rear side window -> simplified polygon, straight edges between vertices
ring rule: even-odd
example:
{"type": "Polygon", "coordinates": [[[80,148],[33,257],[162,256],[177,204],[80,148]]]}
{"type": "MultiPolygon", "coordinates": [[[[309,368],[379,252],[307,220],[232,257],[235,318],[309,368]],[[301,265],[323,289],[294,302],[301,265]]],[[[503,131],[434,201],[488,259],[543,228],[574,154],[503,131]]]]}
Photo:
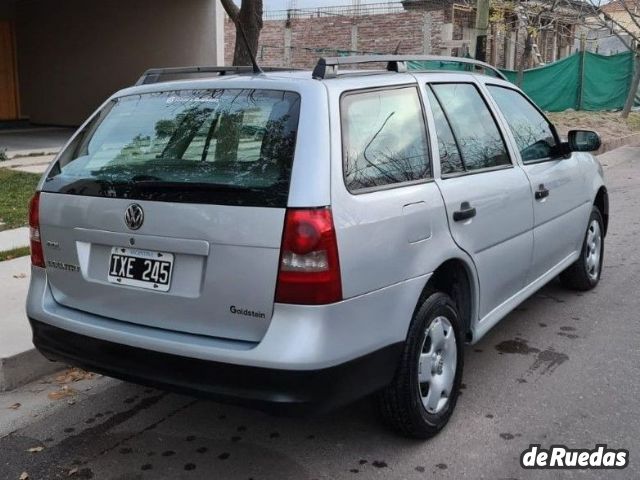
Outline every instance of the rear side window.
{"type": "Polygon", "coordinates": [[[425,124],[418,92],[416,87],[405,87],[386,90],[378,90],[344,94],[341,100],[344,178],[348,190],[352,192],[360,192],[400,183],[419,181],[431,176],[431,170],[425,124]]]}
{"type": "Polygon", "coordinates": [[[508,88],[490,85],[488,89],[505,117],[513,134],[521,154],[521,158],[525,163],[549,158],[553,156],[556,151],[557,141],[548,121],[523,95],[516,91],[508,88]]]}
{"type": "Polygon", "coordinates": [[[501,133],[490,111],[475,85],[463,83],[431,84],[433,91],[455,137],[456,143],[462,160],[461,165],[455,164],[451,166],[455,168],[461,167],[466,171],[470,171],[512,165],[501,133]]]}
{"type": "Polygon", "coordinates": [[[465,171],[465,169],[456,140],[443,110],[432,91],[428,88],[427,93],[434,119],[436,133],[438,140],[438,146],[441,169],[441,173],[445,175],[465,171]]]}
{"type": "Polygon", "coordinates": [[[300,96],[293,92],[247,89],[169,91],[127,96],[114,100],[90,122],[65,151],[45,182],[44,190],[72,194],[163,201],[282,207],[286,206],[297,132],[300,102],[300,96]]]}

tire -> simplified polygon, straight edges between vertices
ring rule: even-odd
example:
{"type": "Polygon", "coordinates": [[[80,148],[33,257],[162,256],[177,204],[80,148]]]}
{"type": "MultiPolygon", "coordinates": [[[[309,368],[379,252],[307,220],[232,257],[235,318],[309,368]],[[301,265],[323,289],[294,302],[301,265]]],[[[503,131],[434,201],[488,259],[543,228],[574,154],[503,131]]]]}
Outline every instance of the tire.
{"type": "Polygon", "coordinates": [[[585,291],[593,289],[599,282],[601,276],[604,253],[604,225],[601,213],[598,208],[594,206],[591,213],[580,256],[573,264],[560,274],[561,283],[566,287],[574,290],[585,291]]]}
{"type": "Polygon", "coordinates": [[[378,409],[383,420],[386,424],[404,436],[421,439],[427,439],[437,434],[447,423],[455,407],[458,396],[463,367],[463,347],[460,320],[454,303],[448,295],[437,292],[430,295],[418,308],[411,323],[401,359],[393,382],[377,395],[378,409]],[[441,389],[445,390],[445,395],[433,394],[441,389]],[[438,385],[437,391],[431,386],[438,385]],[[444,334],[441,340],[439,331],[444,334]]]}

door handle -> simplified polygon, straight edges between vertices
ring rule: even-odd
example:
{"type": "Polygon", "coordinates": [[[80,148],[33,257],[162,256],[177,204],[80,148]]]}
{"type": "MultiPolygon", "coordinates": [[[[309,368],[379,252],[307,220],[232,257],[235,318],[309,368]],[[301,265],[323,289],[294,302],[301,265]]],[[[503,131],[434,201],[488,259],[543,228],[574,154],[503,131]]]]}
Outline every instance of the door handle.
{"type": "Polygon", "coordinates": [[[545,184],[540,184],[537,191],[535,193],[535,198],[536,200],[540,200],[545,198],[549,196],[549,189],[548,189],[543,185],[545,184]]]}
{"type": "Polygon", "coordinates": [[[476,216],[476,209],[470,206],[469,202],[462,202],[459,210],[453,212],[453,220],[457,222],[466,220],[476,216]]]}

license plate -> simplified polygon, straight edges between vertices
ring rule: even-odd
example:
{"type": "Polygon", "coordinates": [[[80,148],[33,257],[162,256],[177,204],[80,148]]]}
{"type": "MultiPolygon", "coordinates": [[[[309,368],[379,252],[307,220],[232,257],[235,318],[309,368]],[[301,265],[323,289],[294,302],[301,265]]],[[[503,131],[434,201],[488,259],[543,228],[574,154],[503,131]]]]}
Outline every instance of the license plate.
{"type": "Polygon", "coordinates": [[[108,275],[108,281],[116,284],[132,286],[164,292],[169,291],[174,258],[173,254],[169,253],[119,247],[112,247],[108,275]]]}

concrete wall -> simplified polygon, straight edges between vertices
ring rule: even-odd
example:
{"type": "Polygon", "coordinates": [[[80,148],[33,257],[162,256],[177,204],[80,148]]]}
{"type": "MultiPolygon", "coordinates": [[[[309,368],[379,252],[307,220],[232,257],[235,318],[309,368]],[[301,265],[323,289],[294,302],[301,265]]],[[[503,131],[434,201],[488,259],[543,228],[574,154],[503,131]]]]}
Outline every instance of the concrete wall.
{"type": "Polygon", "coordinates": [[[76,0],[55,1],[51,0],[34,0],[27,2],[18,2],[16,6],[18,58],[22,114],[29,117],[33,123],[59,125],[78,125],[114,91],[134,83],[144,70],[151,67],[216,64],[216,13],[219,8],[217,0],[102,0],[98,1],[76,0]]]}

